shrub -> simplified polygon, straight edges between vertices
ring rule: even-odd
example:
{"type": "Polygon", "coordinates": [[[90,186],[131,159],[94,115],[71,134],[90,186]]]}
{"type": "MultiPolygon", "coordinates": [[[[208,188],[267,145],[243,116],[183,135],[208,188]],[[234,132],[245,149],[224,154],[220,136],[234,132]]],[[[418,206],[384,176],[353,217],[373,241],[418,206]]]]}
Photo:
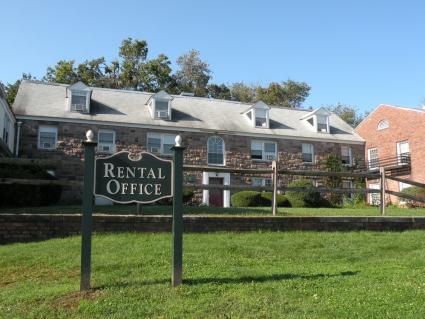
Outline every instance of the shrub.
{"type": "Polygon", "coordinates": [[[184,204],[188,204],[191,200],[194,195],[194,191],[190,189],[186,188],[184,188],[182,194],[183,192],[183,202],[184,204]]]}
{"type": "MultiPolygon", "coordinates": [[[[287,191],[285,195],[292,207],[318,207],[328,205],[327,201],[322,198],[319,192],[315,191],[313,189],[309,192],[291,191],[287,191]]],[[[294,181],[288,184],[289,187],[300,187],[311,188],[312,186],[311,182],[307,180],[300,180],[298,181],[294,181]]]]}
{"type": "MultiPolygon", "coordinates": [[[[272,198],[272,192],[263,192],[261,193],[262,205],[265,206],[271,206],[272,198]]],[[[285,195],[281,194],[278,194],[277,197],[277,206],[280,207],[289,207],[291,206],[288,200],[285,195]]]]}
{"type": "MultiPolygon", "coordinates": [[[[0,185],[0,206],[42,206],[57,203],[61,197],[62,187],[58,185],[31,185],[11,184],[9,185],[0,185]]],[[[32,164],[25,165],[11,164],[0,164],[0,178],[10,178],[33,179],[55,180],[56,179],[40,166],[32,164]]]]}
{"type": "Polygon", "coordinates": [[[231,203],[233,207],[256,207],[261,206],[262,202],[261,195],[261,193],[256,191],[243,191],[235,193],[231,197],[231,203]]]}
{"type": "MultiPolygon", "coordinates": [[[[425,199],[425,189],[415,186],[410,186],[412,187],[405,188],[402,192],[406,194],[414,196],[418,198],[425,199]]],[[[404,199],[404,202],[405,200],[407,206],[412,208],[419,207],[425,207],[425,203],[420,202],[413,200],[408,199],[404,199]]]]}

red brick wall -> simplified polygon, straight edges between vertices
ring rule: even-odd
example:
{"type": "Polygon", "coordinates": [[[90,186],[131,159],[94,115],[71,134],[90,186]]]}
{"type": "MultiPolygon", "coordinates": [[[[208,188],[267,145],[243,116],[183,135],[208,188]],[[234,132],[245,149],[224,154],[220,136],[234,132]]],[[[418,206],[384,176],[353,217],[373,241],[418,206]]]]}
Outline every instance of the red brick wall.
{"type": "MultiPolygon", "coordinates": [[[[425,167],[424,163],[425,155],[425,111],[418,111],[384,105],[380,105],[356,128],[356,132],[365,139],[366,143],[365,150],[365,157],[367,161],[367,150],[374,147],[378,148],[378,154],[379,158],[390,157],[395,157],[397,153],[396,143],[401,141],[408,140],[411,157],[411,174],[405,177],[420,182],[425,182],[425,167]],[[386,119],[390,127],[379,131],[377,128],[379,121],[386,119]]],[[[387,185],[391,191],[399,191],[398,182],[387,181],[387,185]]],[[[391,196],[391,202],[397,202],[397,198],[391,196]]]]}

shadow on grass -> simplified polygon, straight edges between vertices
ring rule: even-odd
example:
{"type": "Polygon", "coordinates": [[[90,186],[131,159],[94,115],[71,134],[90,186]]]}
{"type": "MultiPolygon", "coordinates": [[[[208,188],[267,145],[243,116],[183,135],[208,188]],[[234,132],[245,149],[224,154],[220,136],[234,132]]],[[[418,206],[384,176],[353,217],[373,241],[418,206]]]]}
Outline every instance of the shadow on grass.
{"type": "MultiPolygon", "coordinates": [[[[277,281],[302,279],[303,280],[314,280],[324,278],[332,278],[358,275],[359,271],[347,271],[334,274],[315,274],[311,275],[293,274],[276,274],[264,276],[246,276],[234,278],[227,277],[219,278],[206,278],[184,279],[182,283],[191,286],[209,284],[233,284],[256,283],[260,283],[277,281]]],[[[97,290],[112,288],[125,288],[133,286],[145,286],[170,283],[172,279],[158,279],[156,280],[148,280],[117,283],[109,285],[101,285],[93,288],[97,290]]]]}

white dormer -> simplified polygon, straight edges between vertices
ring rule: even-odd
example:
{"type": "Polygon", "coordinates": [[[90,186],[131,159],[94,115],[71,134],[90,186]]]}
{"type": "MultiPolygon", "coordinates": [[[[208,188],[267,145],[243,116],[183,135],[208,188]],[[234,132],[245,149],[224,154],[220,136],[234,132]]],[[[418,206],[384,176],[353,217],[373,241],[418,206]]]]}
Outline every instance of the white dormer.
{"type": "Polygon", "coordinates": [[[68,87],[67,86],[68,109],[69,111],[73,112],[90,113],[90,105],[91,95],[92,89],[85,85],[83,82],[80,81],[68,87]]]}
{"type": "Polygon", "coordinates": [[[251,123],[252,127],[257,128],[269,128],[269,115],[270,107],[262,101],[261,101],[256,102],[256,103],[243,113],[251,123]]]}
{"type": "Polygon", "coordinates": [[[306,122],[314,131],[324,133],[330,133],[330,130],[329,117],[331,113],[322,107],[308,113],[300,119],[306,122]]]}
{"type": "Polygon", "coordinates": [[[148,106],[148,108],[152,118],[155,119],[171,120],[171,102],[173,98],[167,93],[163,90],[159,92],[154,94],[150,97],[146,103],[148,106]]]}

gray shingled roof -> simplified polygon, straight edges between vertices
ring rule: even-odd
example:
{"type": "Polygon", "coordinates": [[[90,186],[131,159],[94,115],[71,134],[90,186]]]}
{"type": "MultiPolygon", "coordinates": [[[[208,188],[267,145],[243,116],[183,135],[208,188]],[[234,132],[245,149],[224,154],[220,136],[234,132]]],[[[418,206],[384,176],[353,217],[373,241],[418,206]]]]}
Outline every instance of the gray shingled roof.
{"type": "Polygon", "coordinates": [[[127,124],[133,126],[156,126],[164,129],[209,131],[218,132],[228,132],[234,134],[260,135],[274,137],[287,137],[305,139],[315,139],[353,143],[362,143],[363,139],[355,133],[354,129],[333,113],[330,117],[331,134],[314,132],[305,121],[300,119],[312,110],[272,107],[270,111],[270,129],[253,128],[242,113],[251,105],[244,103],[204,98],[181,96],[173,96],[171,121],[152,119],[145,104],[152,94],[143,92],[97,88],[92,88],[91,114],[84,114],[68,111],[66,96],[67,85],[26,80],[22,82],[13,106],[14,111],[18,118],[40,117],[53,119],[80,120],[91,120],[108,123],[127,124]]]}

